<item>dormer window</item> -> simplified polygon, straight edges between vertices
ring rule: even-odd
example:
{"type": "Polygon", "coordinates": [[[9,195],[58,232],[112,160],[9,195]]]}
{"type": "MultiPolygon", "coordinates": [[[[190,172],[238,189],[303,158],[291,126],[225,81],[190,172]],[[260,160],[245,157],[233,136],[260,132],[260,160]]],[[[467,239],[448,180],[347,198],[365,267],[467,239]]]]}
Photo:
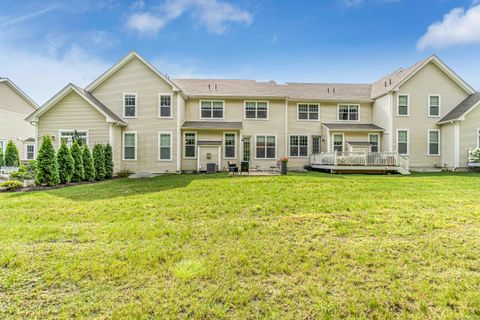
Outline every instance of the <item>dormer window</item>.
{"type": "Polygon", "coordinates": [[[123,113],[124,118],[136,118],[137,116],[137,94],[135,93],[125,93],[123,96],[124,111],[124,115],[123,113]]]}

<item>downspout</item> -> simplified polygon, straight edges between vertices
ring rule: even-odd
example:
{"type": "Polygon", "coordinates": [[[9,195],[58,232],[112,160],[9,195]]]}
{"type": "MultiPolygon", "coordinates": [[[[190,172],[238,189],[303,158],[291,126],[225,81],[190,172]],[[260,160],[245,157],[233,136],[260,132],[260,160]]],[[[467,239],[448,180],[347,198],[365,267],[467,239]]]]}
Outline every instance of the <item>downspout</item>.
{"type": "Polygon", "coordinates": [[[177,140],[176,147],[176,155],[177,159],[176,164],[176,169],[177,173],[181,173],[181,147],[182,149],[181,142],[180,122],[181,120],[181,110],[180,105],[181,105],[180,101],[181,95],[177,91],[177,101],[176,130],[176,142],[177,140]]]}
{"type": "Polygon", "coordinates": [[[288,137],[288,98],[286,98],[285,101],[285,138],[284,142],[285,144],[284,149],[285,147],[285,151],[284,155],[287,156],[288,156],[288,142],[289,144],[288,137]]]}

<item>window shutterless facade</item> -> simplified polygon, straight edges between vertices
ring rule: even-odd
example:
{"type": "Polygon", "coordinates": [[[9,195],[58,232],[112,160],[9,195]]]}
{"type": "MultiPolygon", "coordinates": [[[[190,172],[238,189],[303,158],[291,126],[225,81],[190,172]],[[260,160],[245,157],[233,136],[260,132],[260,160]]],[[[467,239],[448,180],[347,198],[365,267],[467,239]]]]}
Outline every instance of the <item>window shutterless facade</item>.
{"type": "Polygon", "coordinates": [[[25,145],[25,159],[28,160],[34,160],[35,158],[35,145],[33,144],[29,144],[25,145]]]}
{"type": "Polygon", "coordinates": [[[135,132],[123,132],[123,145],[122,160],[136,160],[137,158],[137,133],[135,132]]]}
{"type": "Polygon", "coordinates": [[[378,134],[369,134],[368,137],[371,147],[370,148],[370,152],[379,152],[380,150],[379,146],[380,142],[380,135],[378,134]]]}
{"type": "Polygon", "coordinates": [[[195,159],[196,157],[196,133],[194,132],[185,132],[184,135],[184,158],[189,159],[195,159]]]}
{"type": "Polygon", "coordinates": [[[338,113],[337,120],[340,121],[358,121],[359,119],[360,106],[358,105],[346,104],[342,104],[338,105],[338,113]]]}
{"type": "Polygon", "coordinates": [[[219,101],[201,100],[200,103],[200,118],[203,119],[223,119],[224,117],[224,103],[223,101],[219,101]]]}
{"type": "Polygon", "coordinates": [[[84,144],[88,146],[88,131],[86,130],[60,130],[59,133],[59,137],[60,137],[58,146],[60,147],[61,143],[65,140],[69,148],[72,144],[74,139],[78,139],[78,140],[82,145],[84,144]]]}
{"type": "Polygon", "coordinates": [[[297,120],[307,120],[318,121],[319,119],[319,106],[320,105],[316,104],[299,103],[298,105],[297,103],[297,120]]]}
{"type": "Polygon", "coordinates": [[[171,161],[172,159],[172,133],[170,132],[159,132],[158,135],[158,160],[161,161],[171,161]]]}
{"type": "Polygon", "coordinates": [[[227,159],[232,159],[236,158],[236,134],[234,133],[225,133],[224,136],[224,158],[227,159]]]}
{"type": "Polygon", "coordinates": [[[409,95],[398,95],[397,104],[397,116],[408,116],[409,114],[409,95]]]}
{"type": "Polygon", "coordinates": [[[435,156],[441,155],[440,154],[440,131],[436,129],[431,129],[433,130],[428,130],[428,155],[435,156]]]}
{"type": "Polygon", "coordinates": [[[308,155],[308,135],[290,135],[289,140],[289,156],[292,157],[307,157],[308,155]]]}
{"type": "Polygon", "coordinates": [[[441,108],[440,103],[441,100],[440,95],[429,95],[428,102],[429,100],[428,112],[428,116],[431,117],[440,117],[441,108]]]}
{"type": "Polygon", "coordinates": [[[342,134],[333,134],[333,151],[336,152],[343,152],[344,148],[344,135],[342,134]]]}
{"type": "Polygon", "coordinates": [[[256,138],[256,158],[259,159],[275,159],[276,157],[276,138],[275,136],[267,135],[257,135],[256,138]]]}
{"type": "Polygon", "coordinates": [[[172,96],[171,94],[159,94],[158,98],[159,108],[159,118],[172,118],[172,105],[173,101],[172,96]]]}
{"type": "Polygon", "coordinates": [[[123,96],[123,117],[126,118],[136,118],[137,116],[137,94],[135,93],[124,93],[123,96]]]}
{"type": "Polygon", "coordinates": [[[397,131],[397,152],[400,154],[408,155],[409,153],[409,135],[408,130],[404,129],[400,129],[398,130],[397,131]]]}
{"type": "Polygon", "coordinates": [[[260,119],[264,120],[268,119],[269,106],[268,102],[264,101],[245,101],[244,112],[244,118],[247,119],[260,119]]]}

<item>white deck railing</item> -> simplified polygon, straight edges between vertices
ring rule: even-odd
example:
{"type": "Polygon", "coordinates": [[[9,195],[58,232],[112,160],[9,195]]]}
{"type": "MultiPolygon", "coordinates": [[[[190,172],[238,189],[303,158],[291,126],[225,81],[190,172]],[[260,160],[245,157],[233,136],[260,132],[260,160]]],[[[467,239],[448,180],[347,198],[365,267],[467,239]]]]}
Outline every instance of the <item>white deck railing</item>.
{"type": "Polygon", "coordinates": [[[408,171],[409,169],[409,163],[407,158],[395,152],[329,152],[327,153],[313,154],[310,158],[310,165],[317,165],[340,166],[365,166],[400,167],[408,171]]]}

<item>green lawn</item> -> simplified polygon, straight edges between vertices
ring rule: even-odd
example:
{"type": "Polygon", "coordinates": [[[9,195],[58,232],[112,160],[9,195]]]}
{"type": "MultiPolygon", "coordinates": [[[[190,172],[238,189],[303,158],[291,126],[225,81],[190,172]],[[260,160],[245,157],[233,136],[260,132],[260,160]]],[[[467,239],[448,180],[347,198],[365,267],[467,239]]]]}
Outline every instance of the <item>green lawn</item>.
{"type": "Polygon", "coordinates": [[[480,174],[421,174],[405,176],[329,175],[318,173],[307,173],[280,177],[229,177],[225,175],[174,175],[145,180],[120,179],[103,183],[38,192],[0,194],[0,318],[184,318],[289,319],[340,318],[424,318],[455,319],[480,318],[480,174]]]}

